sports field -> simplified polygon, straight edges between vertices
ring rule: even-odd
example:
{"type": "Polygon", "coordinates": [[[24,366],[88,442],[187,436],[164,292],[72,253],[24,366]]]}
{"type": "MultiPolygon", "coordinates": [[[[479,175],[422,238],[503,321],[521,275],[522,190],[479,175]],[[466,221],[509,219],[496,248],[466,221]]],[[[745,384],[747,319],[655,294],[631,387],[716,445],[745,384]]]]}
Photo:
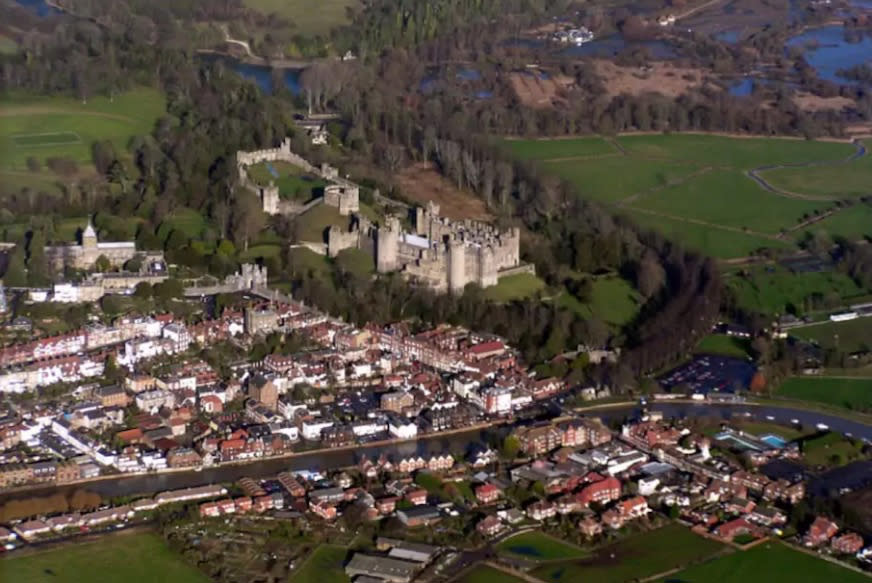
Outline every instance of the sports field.
{"type": "Polygon", "coordinates": [[[832,322],[828,321],[818,324],[791,329],[789,335],[808,340],[814,340],[821,346],[825,348],[833,348],[837,347],[841,350],[849,352],[872,349],[872,318],[859,318],[858,319],[841,322],[832,322]]]}
{"type": "Polygon", "coordinates": [[[4,173],[33,174],[26,166],[27,158],[34,157],[43,165],[42,173],[49,173],[44,167],[45,160],[51,157],[70,157],[83,166],[90,166],[92,158],[92,143],[101,140],[110,140],[118,152],[123,154],[131,136],[150,134],[157,118],[165,112],[164,96],[155,89],[141,88],[114,97],[96,96],[89,98],[86,102],[64,97],[41,97],[19,94],[0,101],[0,170],[4,173]]]}
{"type": "Polygon", "coordinates": [[[121,533],[103,537],[94,542],[73,544],[24,556],[0,559],[0,580],[18,583],[78,583],[85,581],[92,583],[116,583],[120,581],[128,583],[205,583],[210,580],[195,568],[183,562],[182,558],[171,551],[160,537],[151,533],[121,533]]]}
{"type": "Polygon", "coordinates": [[[593,558],[571,561],[549,563],[536,568],[531,573],[537,578],[550,583],[571,583],[588,581],[600,583],[622,583],[647,577],[711,557],[725,547],[717,542],[697,536],[687,528],[674,523],[659,529],[630,537],[610,546],[600,549],[593,558]]]}
{"type": "MultiPolygon", "coordinates": [[[[805,196],[766,190],[749,176],[748,171],[767,166],[815,163],[818,170],[870,165],[868,154],[852,162],[843,162],[857,151],[853,144],[770,138],[737,138],[709,135],[682,134],[664,135],[628,135],[610,139],[596,137],[573,139],[537,140],[505,140],[506,148],[519,158],[537,162],[546,170],[571,182],[579,195],[606,204],[612,205],[635,221],[716,258],[727,259],[746,256],[762,248],[789,249],[808,231],[825,231],[831,236],[859,237],[872,230],[872,210],[859,205],[837,210],[835,202],[840,196],[817,192],[805,196]],[[833,215],[810,226],[802,223],[834,210],[833,215]]],[[[804,167],[776,169],[785,176],[810,170],[804,167]]],[[[862,170],[856,183],[863,183],[862,170]]]]}
{"type": "Polygon", "coordinates": [[[816,583],[825,582],[854,583],[869,582],[868,577],[864,575],[828,562],[777,542],[763,543],[747,551],[738,551],[712,561],[692,567],[662,579],[662,583],[816,583]]]}
{"type": "Polygon", "coordinates": [[[311,36],[327,34],[333,27],[349,22],[345,11],[349,7],[354,7],[359,4],[358,0],[319,0],[315,6],[310,0],[244,0],[243,3],[248,7],[268,16],[274,12],[289,21],[294,27],[294,32],[304,36],[311,36]]]}
{"type": "Polygon", "coordinates": [[[540,561],[548,561],[583,558],[589,555],[587,551],[549,536],[539,531],[528,531],[505,539],[497,545],[497,550],[502,553],[518,556],[526,559],[540,561]]]}
{"type": "Polygon", "coordinates": [[[313,552],[298,568],[289,578],[289,583],[350,583],[350,578],[345,574],[344,563],[348,552],[347,548],[341,546],[322,544],[316,548],[313,552]]]}
{"type": "Polygon", "coordinates": [[[854,410],[872,410],[872,379],[854,379],[823,377],[794,377],[785,381],[778,390],[777,394],[787,397],[808,401],[818,402],[854,410]]]}

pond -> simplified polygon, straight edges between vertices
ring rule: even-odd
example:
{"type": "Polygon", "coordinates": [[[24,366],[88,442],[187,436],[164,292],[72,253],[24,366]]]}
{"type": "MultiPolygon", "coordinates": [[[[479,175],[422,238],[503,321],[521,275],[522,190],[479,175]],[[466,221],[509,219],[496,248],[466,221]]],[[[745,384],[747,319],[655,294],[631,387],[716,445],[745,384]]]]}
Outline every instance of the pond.
{"type": "Polygon", "coordinates": [[[671,59],[677,57],[674,47],[662,40],[635,41],[628,42],[620,35],[614,35],[575,46],[571,46],[562,53],[571,56],[610,57],[616,55],[627,48],[646,48],[654,59],[671,59]]]}
{"type": "Polygon", "coordinates": [[[849,42],[845,37],[845,28],[839,25],[835,25],[809,30],[788,40],[787,47],[795,47],[806,48],[805,57],[807,61],[816,71],[818,76],[822,79],[838,83],[850,83],[836,74],[839,69],[848,68],[866,63],[872,63],[872,37],[865,35],[857,42],[849,42]]]}
{"type": "Polygon", "coordinates": [[[29,9],[36,13],[40,18],[46,18],[50,16],[63,13],[55,7],[48,5],[45,0],[15,0],[15,3],[21,6],[29,9]]]}
{"type": "MultiPolygon", "coordinates": [[[[228,69],[232,70],[244,78],[257,84],[264,93],[272,93],[272,68],[265,65],[256,65],[244,63],[232,58],[216,55],[203,55],[198,58],[205,63],[220,62],[228,69]]],[[[301,93],[299,79],[302,69],[283,69],[285,87],[297,96],[301,93]]]]}

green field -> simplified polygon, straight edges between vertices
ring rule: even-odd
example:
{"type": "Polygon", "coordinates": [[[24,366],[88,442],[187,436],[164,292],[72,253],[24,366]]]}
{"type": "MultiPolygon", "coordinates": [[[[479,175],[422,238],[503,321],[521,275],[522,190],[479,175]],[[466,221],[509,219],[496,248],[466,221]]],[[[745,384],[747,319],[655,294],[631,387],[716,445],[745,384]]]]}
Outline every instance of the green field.
{"type": "Polygon", "coordinates": [[[550,563],[536,568],[531,573],[536,577],[549,583],[572,583],[588,581],[599,583],[619,583],[652,576],[662,572],[710,557],[724,548],[720,543],[697,536],[683,526],[673,524],[654,531],[632,536],[615,544],[599,550],[594,557],[582,560],[550,563]]]}
{"type": "Polygon", "coordinates": [[[625,280],[618,277],[605,277],[595,279],[592,288],[590,302],[585,304],[580,303],[578,299],[566,292],[562,293],[557,300],[558,304],[574,311],[584,318],[596,317],[607,323],[619,326],[629,323],[638,314],[640,298],[638,292],[625,280]]]}
{"type": "Polygon", "coordinates": [[[344,572],[344,563],[349,550],[345,547],[326,544],[321,544],[312,553],[289,578],[289,583],[349,583],[350,579],[344,572]]]}
{"type": "Polygon", "coordinates": [[[749,354],[750,344],[749,340],[721,334],[712,334],[703,338],[697,346],[695,351],[698,353],[732,356],[740,358],[746,358],[749,354]]]}
{"type": "Polygon", "coordinates": [[[496,286],[488,287],[485,291],[485,297],[491,300],[499,302],[506,302],[518,299],[522,299],[534,296],[538,292],[544,289],[545,283],[535,275],[527,273],[522,273],[501,278],[496,286]]]}
{"type": "Polygon", "coordinates": [[[791,329],[788,334],[799,338],[816,341],[819,345],[825,348],[832,348],[837,347],[841,350],[851,352],[872,349],[872,320],[865,318],[858,319],[842,322],[827,322],[791,329]]]}
{"type": "Polygon", "coordinates": [[[543,561],[578,559],[590,555],[587,551],[554,538],[539,531],[529,531],[508,538],[499,543],[496,548],[500,552],[532,560],[543,561]]]}
{"type": "MultiPolygon", "coordinates": [[[[843,210],[815,225],[789,233],[802,221],[834,208],[834,200],[809,200],[768,192],[746,175],[747,171],[761,166],[813,162],[836,163],[849,157],[855,150],[851,144],[798,140],[758,138],[734,138],[708,135],[672,134],[624,136],[615,139],[620,150],[607,140],[597,137],[560,140],[505,140],[506,148],[519,158],[540,162],[543,169],[572,183],[580,196],[606,204],[617,205],[622,213],[644,226],[657,230],[688,247],[720,259],[744,257],[763,248],[792,249],[806,231],[824,230],[832,236],[859,237],[872,231],[872,211],[859,205],[843,210]]],[[[785,173],[802,171],[806,168],[790,168],[785,173]]]]}
{"type": "Polygon", "coordinates": [[[579,193],[586,198],[605,203],[616,203],[624,200],[630,196],[641,193],[653,188],[658,188],[682,179],[699,170],[700,166],[690,163],[672,163],[654,160],[637,159],[625,156],[616,156],[592,161],[576,160],[549,161],[544,164],[545,169],[576,185],[579,193]]]}
{"type": "Polygon", "coordinates": [[[163,95],[155,89],[141,88],[117,96],[113,99],[103,96],[92,96],[86,102],[64,97],[44,97],[18,94],[0,101],[0,115],[4,119],[0,125],[0,171],[29,173],[25,163],[31,155],[44,163],[47,158],[66,156],[74,159],[82,165],[90,165],[92,157],[92,144],[99,140],[110,140],[121,155],[125,152],[129,140],[132,136],[150,134],[155,122],[165,111],[165,101],[163,95]]]}
{"type": "Polygon", "coordinates": [[[523,583],[522,579],[510,575],[500,570],[487,565],[479,565],[466,572],[452,583],[523,583]]]}
{"type": "Polygon", "coordinates": [[[823,582],[854,583],[869,582],[868,577],[797,550],[792,549],[781,543],[772,542],[759,545],[747,551],[739,551],[706,563],[694,566],[663,579],[663,583],[817,583],[823,582]]]}
{"type": "Polygon", "coordinates": [[[194,567],[187,564],[167,547],[161,538],[151,533],[141,534],[122,533],[105,536],[94,542],[72,544],[55,549],[18,557],[0,559],[0,580],[11,583],[41,583],[45,582],[66,583],[116,583],[122,581],[126,583],[204,583],[210,580],[194,567]]]}
{"type": "Polygon", "coordinates": [[[647,135],[625,136],[618,138],[618,142],[630,155],[644,157],[673,160],[685,160],[707,165],[740,169],[750,169],[767,165],[843,160],[853,154],[855,149],[851,144],[787,139],[759,138],[733,138],[711,135],[683,134],[647,135]]]}
{"type": "Polygon", "coordinates": [[[619,154],[618,150],[606,140],[600,137],[588,137],[584,138],[543,140],[506,140],[505,143],[511,152],[518,158],[529,160],[550,160],[564,158],[596,157],[619,154]]]}
{"type": "Polygon", "coordinates": [[[294,32],[304,36],[311,36],[327,34],[334,27],[349,22],[346,13],[346,8],[360,6],[359,0],[319,0],[316,7],[307,0],[243,0],[243,4],[250,8],[258,11],[267,16],[274,13],[288,20],[294,26],[294,32]]]}
{"type": "MultiPolygon", "coordinates": [[[[771,184],[782,190],[808,195],[821,196],[836,198],[847,198],[865,196],[872,194],[872,157],[868,155],[844,164],[815,166],[803,168],[777,169],[764,172],[763,177],[771,184]]],[[[867,143],[867,148],[872,145],[867,143]]]]}
{"type": "Polygon", "coordinates": [[[808,401],[818,402],[854,410],[869,410],[872,406],[872,379],[854,379],[819,377],[794,377],[787,380],[779,387],[777,394],[787,397],[808,401]]]}
{"type": "Polygon", "coordinates": [[[726,283],[734,295],[738,304],[744,308],[768,314],[781,314],[790,313],[805,314],[815,309],[815,297],[818,303],[825,300],[836,306],[841,305],[842,298],[859,297],[864,291],[848,275],[837,272],[805,273],[794,273],[781,267],[767,267],[747,270],[745,275],[735,275],[726,279],[726,283]]]}
{"type": "Polygon", "coordinates": [[[328,183],[318,177],[305,174],[300,168],[286,162],[276,161],[268,163],[265,162],[253,165],[247,168],[248,177],[257,184],[263,186],[268,186],[271,182],[278,186],[280,197],[306,202],[317,196],[328,183]],[[275,171],[278,177],[270,172],[270,166],[275,171]]]}
{"type": "Polygon", "coordinates": [[[849,439],[841,434],[833,432],[826,432],[803,439],[800,446],[806,463],[813,466],[837,467],[858,459],[862,456],[863,443],[849,439]]]}

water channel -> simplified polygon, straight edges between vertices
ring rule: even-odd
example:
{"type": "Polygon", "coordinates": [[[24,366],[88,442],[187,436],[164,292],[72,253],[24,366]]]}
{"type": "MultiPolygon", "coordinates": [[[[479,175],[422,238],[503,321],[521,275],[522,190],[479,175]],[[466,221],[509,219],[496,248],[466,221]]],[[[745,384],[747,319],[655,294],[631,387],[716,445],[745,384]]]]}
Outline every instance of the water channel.
{"type": "MultiPolygon", "coordinates": [[[[0,502],[13,496],[36,495],[85,487],[107,497],[154,493],[160,491],[221,482],[231,482],[246,476],[258,478],[272,476],[281,471],[323,470],[356,464],[364,455],[373,458],[383,454],[395,460],[406,456],[445,453],[465,454],[472,445],[485,444],[489,435],[508,431],[504,429],[477,430],[440,436],[433,436],[403,443],[375,446],[362,445],[353,449],[300,454],[295,457],[255,461],[247,464],[220,466],[199,471],[122,476],[81,485],[34,487],[24,493],[0,495],[0,502]]],[[[726,421],[733,417],[762,420],[786,424],[796,420],[808,429],[822,423],[832,430],[872,441],[872,426],[834,415],[784,407],[735,404],[699,404],[658,402],[650,405],[650,410],[662,412],[666,418],[714,418],[726,421]]],[[[638,406],[618,406],[589,412],[608,422],[638,415],[641,410],[638,406]]],[[[855,471],[839,478],[855,483],[872,480],[872,463],[859,465],[860,476],[855,471]]]]}

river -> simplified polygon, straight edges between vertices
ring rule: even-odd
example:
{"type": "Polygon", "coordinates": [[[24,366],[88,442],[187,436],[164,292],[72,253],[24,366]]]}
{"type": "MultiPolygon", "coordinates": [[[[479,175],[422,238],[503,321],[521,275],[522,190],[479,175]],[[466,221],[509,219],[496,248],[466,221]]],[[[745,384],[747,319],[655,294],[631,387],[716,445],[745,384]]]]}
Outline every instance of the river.
{"type": "MultiPolygon", "coordinates": [[[[485,443],[489,435],[505,433],[506,428],[489,429],[425,437],[415,441],[374,446],[363,445],[352,449],[314,452],[293,457],[262,460],[244,464],[221,466],[198,471],[121,476],[116,479],[106,479],[85,484],[35,487],[23,492],[0,495],[0,503],[8,498],[70,491],[85,487],[106,497],[137,495],[213,483],[232,482],[246,476],[257,478],[272,476],[283,470],[323,470],[354,465],[364,456],[372,458],[384,454],[395,460],[406,456],[444,453],[465,454],[471,446],[485,443]]],[[[832,430],[872,441],[872,426],[833,415],[785,407],[732,404],[702,404],[658,402],[650,405],[650,410],[662,412],[668,418],[688,418],[707,417],[728,420],[736,414],[745,419],[748,412],[756,420],[769,420],[786,424],[795,419],[806,427],[813,427],[820,423],[826,424],[832,430]]],[[[639,406],[620,405],[615,407],[599,409],[588,413],[609,422],[639,415],[639,406]]],[[[866,465],[862,471],[872,480],[872,465],[866,465]]]]}

